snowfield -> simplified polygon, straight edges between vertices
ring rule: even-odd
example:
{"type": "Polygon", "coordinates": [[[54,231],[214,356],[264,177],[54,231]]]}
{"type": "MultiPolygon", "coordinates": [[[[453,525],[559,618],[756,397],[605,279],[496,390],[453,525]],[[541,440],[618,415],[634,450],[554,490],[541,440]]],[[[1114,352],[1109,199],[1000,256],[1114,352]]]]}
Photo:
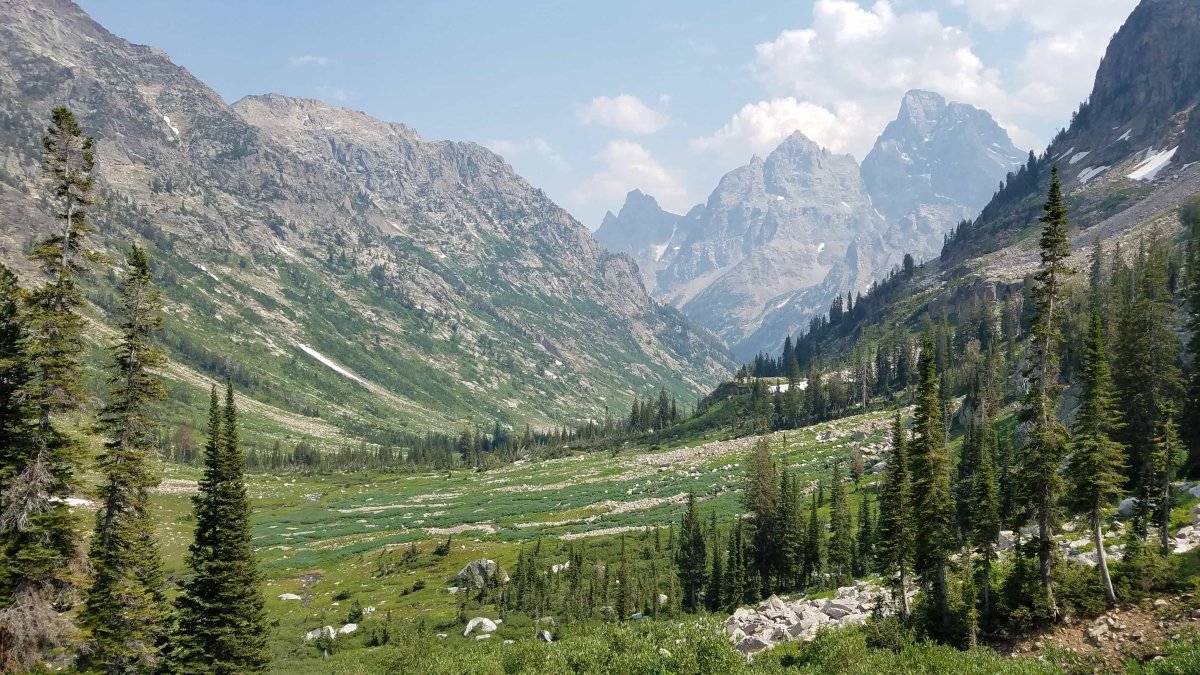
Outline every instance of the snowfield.
{"type": "Polygon", "coordinates": [[[1161,152],[1150,157],[1128,174],[1129,179],[1143,181],[1153,181],[1159,172],[1167,166],[1178,150],[1178,147],[1161,152]]]}

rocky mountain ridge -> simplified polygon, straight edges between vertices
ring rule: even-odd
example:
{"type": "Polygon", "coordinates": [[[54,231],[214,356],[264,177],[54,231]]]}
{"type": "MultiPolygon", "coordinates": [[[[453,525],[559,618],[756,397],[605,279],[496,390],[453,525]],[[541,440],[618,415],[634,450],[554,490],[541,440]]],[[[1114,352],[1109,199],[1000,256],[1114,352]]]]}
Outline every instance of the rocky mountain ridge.
{"type": "Polygon", "coordinates": [[[743,359],[758,351],[775,348],[776,334],[803,329],[811,316],[826,311],[835,297],[863,292],[909,253],[922,260],[938,254],[945,233],[980,210],[1003,177],[1025,158],[987,112],[965,104],[948,102],[938,94],[915,90],[904,96],[897,119],[889,125],[861,166],[851,156],[828,152],[797,131],[764,159],[758,157],[724,176],[705,204],[698,205],[683,216],[665,212],[640,191],[631,192],[618,215],[607,215],[596,235],[610,250],[633,254],[654,295],[681,309],[685,314],[719,333],[743,359]]]}
{"type": "MultiPolygon", "coordinates": [[[[68,0],[1,0],[0,88],[9,93],[0,104],[0,258],[28,274],[23,252],[50,222],[39,195],[40,135],[53,105],[68,104],[97,144],[99,188],[106,200],[93,211],[102,244],[117,259],[129,239],[149,245],[168,304],[166,340],[175,369],[192,384],[232,369],[241,388],[286,419],[299,415],[327,422],[352,435],[380,428],[456,428],[466,420],[482,424],[562,423],[602,414],[606,403],[620,409],[628,398],[665,388],[683,397],[705,390],[727,373],[732,361],[714,336],[647,296],[631,257],[606,253],[582,225],[516,174],[504,160],[475,143],[425,142],[413,129],[314,101],[273,94],[247,97],[232,106],[157,49],[130,44],[105,30],[68,0]]],[[[103,320],[108,293],[101,282],[90,296],[103,320]]]]}

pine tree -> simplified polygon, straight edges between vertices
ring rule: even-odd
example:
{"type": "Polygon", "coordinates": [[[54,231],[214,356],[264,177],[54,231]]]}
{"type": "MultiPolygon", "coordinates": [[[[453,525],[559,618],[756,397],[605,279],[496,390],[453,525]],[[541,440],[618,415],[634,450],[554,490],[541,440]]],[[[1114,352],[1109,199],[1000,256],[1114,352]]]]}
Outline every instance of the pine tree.
{"type": "Polygon", "coordinates": [[[770,594],[771,577],[778,564],[779,550],[775,536],[777,532],[776,519],[779,509],[779,488],[769,443],[761,438],[754,447],[748,480],[744,495],[744,507],[751,517],[753,560],[763,598],[770,594]]]}
{"type": "Polygon", "coordinates": [[[0,494],[0,537],[5,549],[0,592],[0,668],[18,670],[30,667],[44,649],[64,644],[72,630],[58,609],[72,602],[83,582],[85,562],[77,526],[66,500],[78,486],[84,453],[80,443],[61,428],[59,416],[78,410],[85,397],[80,357],[84,349],[82,307],[84,300],[76,282],[88,262],[99,258],[88,246],[89,225],[87,207],[92,203],[93,139],[84,136],[73,114],[65,106],[53,109],[51,124],[43,140],[46,167],[52,182],[51,198],[57,208],[58,230],[39,241],[29,257],[39,265],[47,282],[27,294],[25,352],[30,376],[20,394],[35,416],[27,445],[19,446],[20,457],[10,457],[13,472],[0,494]]]}
{"type": "Polygon", "coordinates": [[[705,595],[706,607],[713,612],[721,611],[724,607],[724,598],[726,583],[723,565],[723,556],[721,537],[714,527],[712,534],[712,564],[705,595]]]}
{"type": "Polygon", "coordinates": [[[975,472],[973,476],[971,495],[970,522],[971,527],[970,538],[980,557],[982,584],[982,611],[984,616],[990,616],[992,605],[992,565],[996,559],[996,551],[1001,525],[999,488],[996,463],[997,441],[992,414],[993,403],[990,394],[985,393],[981,398],[981,405],[977,426],[978,440],[975,472]]]}
{"type": "Polygon", "coordinates": [[[809,584],[818,583],[824,570],[824,542],[825,538],[824,527],[819,516],[816,497],[811,497],[810,502],[810,514],[805,542],[804,569],[804,577],[809,584]]]}
{"type": "MultiPolygon", "coordinates": [[[[30,430],[28,408],[23,401],[22,391],[28,383],[29,369],[25,351],[27,347],[22,311],[24,294],[19,285],[17,276],[0,263],[0,491],[8,479],[23,468],[23,460],[30,430]]],[[[4,578],[3,561],[4,548],[0,546],[0,578],[4,578]]],[[[0,606],[6,606],[7,602],[0,596],[0,606]]]]}
{"type": "Polygon", "coordinates": [[[211,392],[208,443],[205,449],[205,470],[195,502],[196,518],[195,540],[190,548],[188,565],[194,575],[184,582],[181,595],[177,599],[177,625],[173,636],[169,658],[171,671],[177,673],[214,673],[229,674],[262,671],[270,660],[270,650],[266,643],[266,620],[260,578],[251,542],[249,503],[244,480],[233,388],[230,381],[226,389],[225,404],[222,410],[215,386],[211,392]]]}
{"type": "Polygon", "coordinates": [[[1056,166],[1052,172],[1052,180],[1042,219],[1043,228],[1040,241],[1041,267],[1035,275],[1032,293],[1033,317],[1030,338],[1029,365],[1025,373],[1029,388],[1021,412],[1021,420],[1029,426],[1028,439],[1023,449],[1018,479],[1027,514],[1035,519],[1038,530],[1038,561],[1042,592],[1052,619],[1057,619],[1058,613],[1053,590],[1051,571],[1054,549],[1053,532],[1055,509],[1061,488],[1060,469],[1066,454],[1068,436],[1066,428],[1055,416],[1062,387],[1059,383],[1058,351],[1062,336],[1059,328],[1064,310],[1064,285],[1067,277],[1074,272],[1065,263],[1070,254],[1067,232],[1068,220],[1056,166]]]}
{"type": "Polygon", "coordinates": [[[897,588],[893,591],[898,602],[901,618],[908,619],[910,612],[906,595],[908,573],[914,547],[912,533],[910,460],[908,456],[908,445],[900,412],[894,418],[892,433],[892,448],[888,457],[880,493],[878,550],[886,577],[897,576],[897,588]]]}
{"type": "Polygon", "coordinates": [[[1081,374],[1080,406],[1073,425],[1072,455],[1066,472],[1067,490],[1064,496],[1067,507],[1084,515],[1091,529],[1097,555],[1098,568],[1107,602],[1111,605],[1117,601],[1109,573],[1102,530],[1104,518],[1112,503],[1121,493],[1124,448],[1111,437],[1122,425],[1116,406],[1109,366],[1103,319],[1098,308],[1093,308],[1091,315],[1081,374]]]}
{"type": "Polygon", "coordinates": [[[857,550],[858,570],[858,575],[866,575],[874,568],[874,562],[875,526],[873,522],[871,505],[869,499],[869,495],[867,491],[860,490],[860,504],[858,514],[857,550]]]}
{"type": "Polygon", "coordinates": [[[1171,490],[1171,484],[1174,480],[1178,469],[1186,461],[1186,454],[1179,437],[1178,427],[1174,419],[1172,412],[1168,409],[1155,440],[1155,450],[1152,461],[1152,465],[1157,488],[1154,503],[1155,518],[1159,531],[1161,553],[1164,557],[1169,556],[1172,551],[1170,529],[1170,514],[1174,505],[1171,490]]]}
{"type": "Polygon", "coordinates": [[[135,245],[129,256],[129,272],[124,284],[122,338],[115,348],[109,399],[100,415],[100,428],[108,438],[97,465],[105,479],[100,491],[102,505],[91,542],[90,559],[96,575],[78,622],[90,633],[81,656],[81,663],[103,672],[115,674],[152,669],[157,662],[164,629],[163,571],[150,510],[150,491],[160,482],[155,467],[155,439],[158,427],[153,408],[166,394],[156,370],[166,361],[152,341],[161,324],[159,296],[153,285],[146,253],[135,245]]]}
{"type": "Polygon", "coordinates": [[[945,639],[951,635],[951,621],[948,576],[949,562],[957,544],[954,532],[954,504],[950,484],[950,462],[947,449],[933,342],[927,340],[920,356],[919,379],[914,418],[910,461],[915,571],[921,580],[932,610],[936,612],[937,626],[931,626],[931,632],[945,639]]]}
{"type": "Polygon", "coordinates": [[[705,583],[706,571],[706,544],[701,520],[696,507],[695,493],[689,493],[685,512],[681,523],[679,547],[676,552],[675,561],[678,575],[683,592],[684,608],[693,613],[698,607],[699,592],[705,583]]]}
{"type": "Polygon", "coordinates": [[[848,584],[852,579],[852,567],[854,554],[852,525],[850,512],[840,468],[835,465],[831,479],[831,502],[830,515],[831,535],[827,555],[829,572],[834,576],[835,583],[842,585],[848,584]]]}

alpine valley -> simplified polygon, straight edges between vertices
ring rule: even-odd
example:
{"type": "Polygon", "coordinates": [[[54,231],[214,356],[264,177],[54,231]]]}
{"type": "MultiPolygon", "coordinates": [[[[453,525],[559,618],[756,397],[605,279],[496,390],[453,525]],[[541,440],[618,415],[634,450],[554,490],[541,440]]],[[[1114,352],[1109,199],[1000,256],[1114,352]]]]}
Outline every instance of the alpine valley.
{"type": "Polygon", "coordinates": [[[671,4],[505,3],[343,3],[174,3],[171,26],[153,0],[79,0],[111,26],[131,18],[166,45],[183,35],[226,66],[179,55],[218,87],[209,87],[158,49],[120,39],[71,0],[0,0],[0,673],[575,674],[1200,674],[1200,49],[1200,3],[1194,0],[1130,0],[1101,60],[1064,60],[1092,19],[1117,4],[1003,2],[814,0],[812,23],[756,50],[791,49],[788,68],[850,73],[882,36],[902,37],[904,75],[872,114],[883,130],[862,160],[818,145],[819,127],[774,129],[778,146],[723,175],[704,203],[673,214],[682,193],[652,157],[696,123],[692,95],[581,97],[547,75],[563,71],[589,91],[626,61],[644,78],[733,77],[703,65],[727,49],[687,39],[698,25],[757,34],[781,19],[724,3],[690,3],[687,21],[645,21],[671,4]],[[532,156],[569,174],[553,120],[573,113],[570,141],[618,144],[629,173],[602,152],[586,185],[621,205],[594,234],[483,144],[425,140],[413,128],[317,100],[273,93],[221,97],[220,67],[248,68],[256,48],[276,49],[254,74],[351,71],[381,82],[387,62],[427,67],[387,73],[435,111],[461,113],[486,139],[506,110],[466,109],[425,94],[428,82],[469,95],[568,96],[568,106],[534,121],[546,134],[487,142],[536,177],[532,156]],[[1025,39],[1021,73],[981,72],[996,83],[1040,69],[1092,93],[1029,153],[989,112],[925,89],[940,78],[929,26],[968,70],[1025,39]],[[284,51],[302,40],[357,41],[380,61],[284,51]],[[604,21],[617,17],[629,31],[615,51],[604,21]],[[509,67],[535,57],[540,70],[509,67]],[[831,33],[850,46],[829,52],[831,33]]]}

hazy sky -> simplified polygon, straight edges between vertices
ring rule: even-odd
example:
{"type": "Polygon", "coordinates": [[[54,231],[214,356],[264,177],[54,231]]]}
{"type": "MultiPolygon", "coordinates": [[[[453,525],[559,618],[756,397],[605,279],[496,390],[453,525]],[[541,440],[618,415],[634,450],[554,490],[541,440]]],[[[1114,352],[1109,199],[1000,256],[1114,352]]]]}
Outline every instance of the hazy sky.
{"type": "Polygon", "coordinates": [[[315,98],[415,127],[425,138],[482,142],[504,156],[517,170],[592,228],[635,187],[655,195],[664,206],[679,211],[705,199],[723,173],[770,149],[797,128],[832,149],[863,158],[909,88],[923,88],[990,110],[1020,147],[1041,149],[1088,93],[1108,40],[1136,4],[1136,0],[747,0],[743,2],[696,0],[385,1],[227,0],[164,3],[160,0],[76,0],[98,21],[123,38],[160,47],[231,102],[245,95],[272,92],[315,98]]]}

